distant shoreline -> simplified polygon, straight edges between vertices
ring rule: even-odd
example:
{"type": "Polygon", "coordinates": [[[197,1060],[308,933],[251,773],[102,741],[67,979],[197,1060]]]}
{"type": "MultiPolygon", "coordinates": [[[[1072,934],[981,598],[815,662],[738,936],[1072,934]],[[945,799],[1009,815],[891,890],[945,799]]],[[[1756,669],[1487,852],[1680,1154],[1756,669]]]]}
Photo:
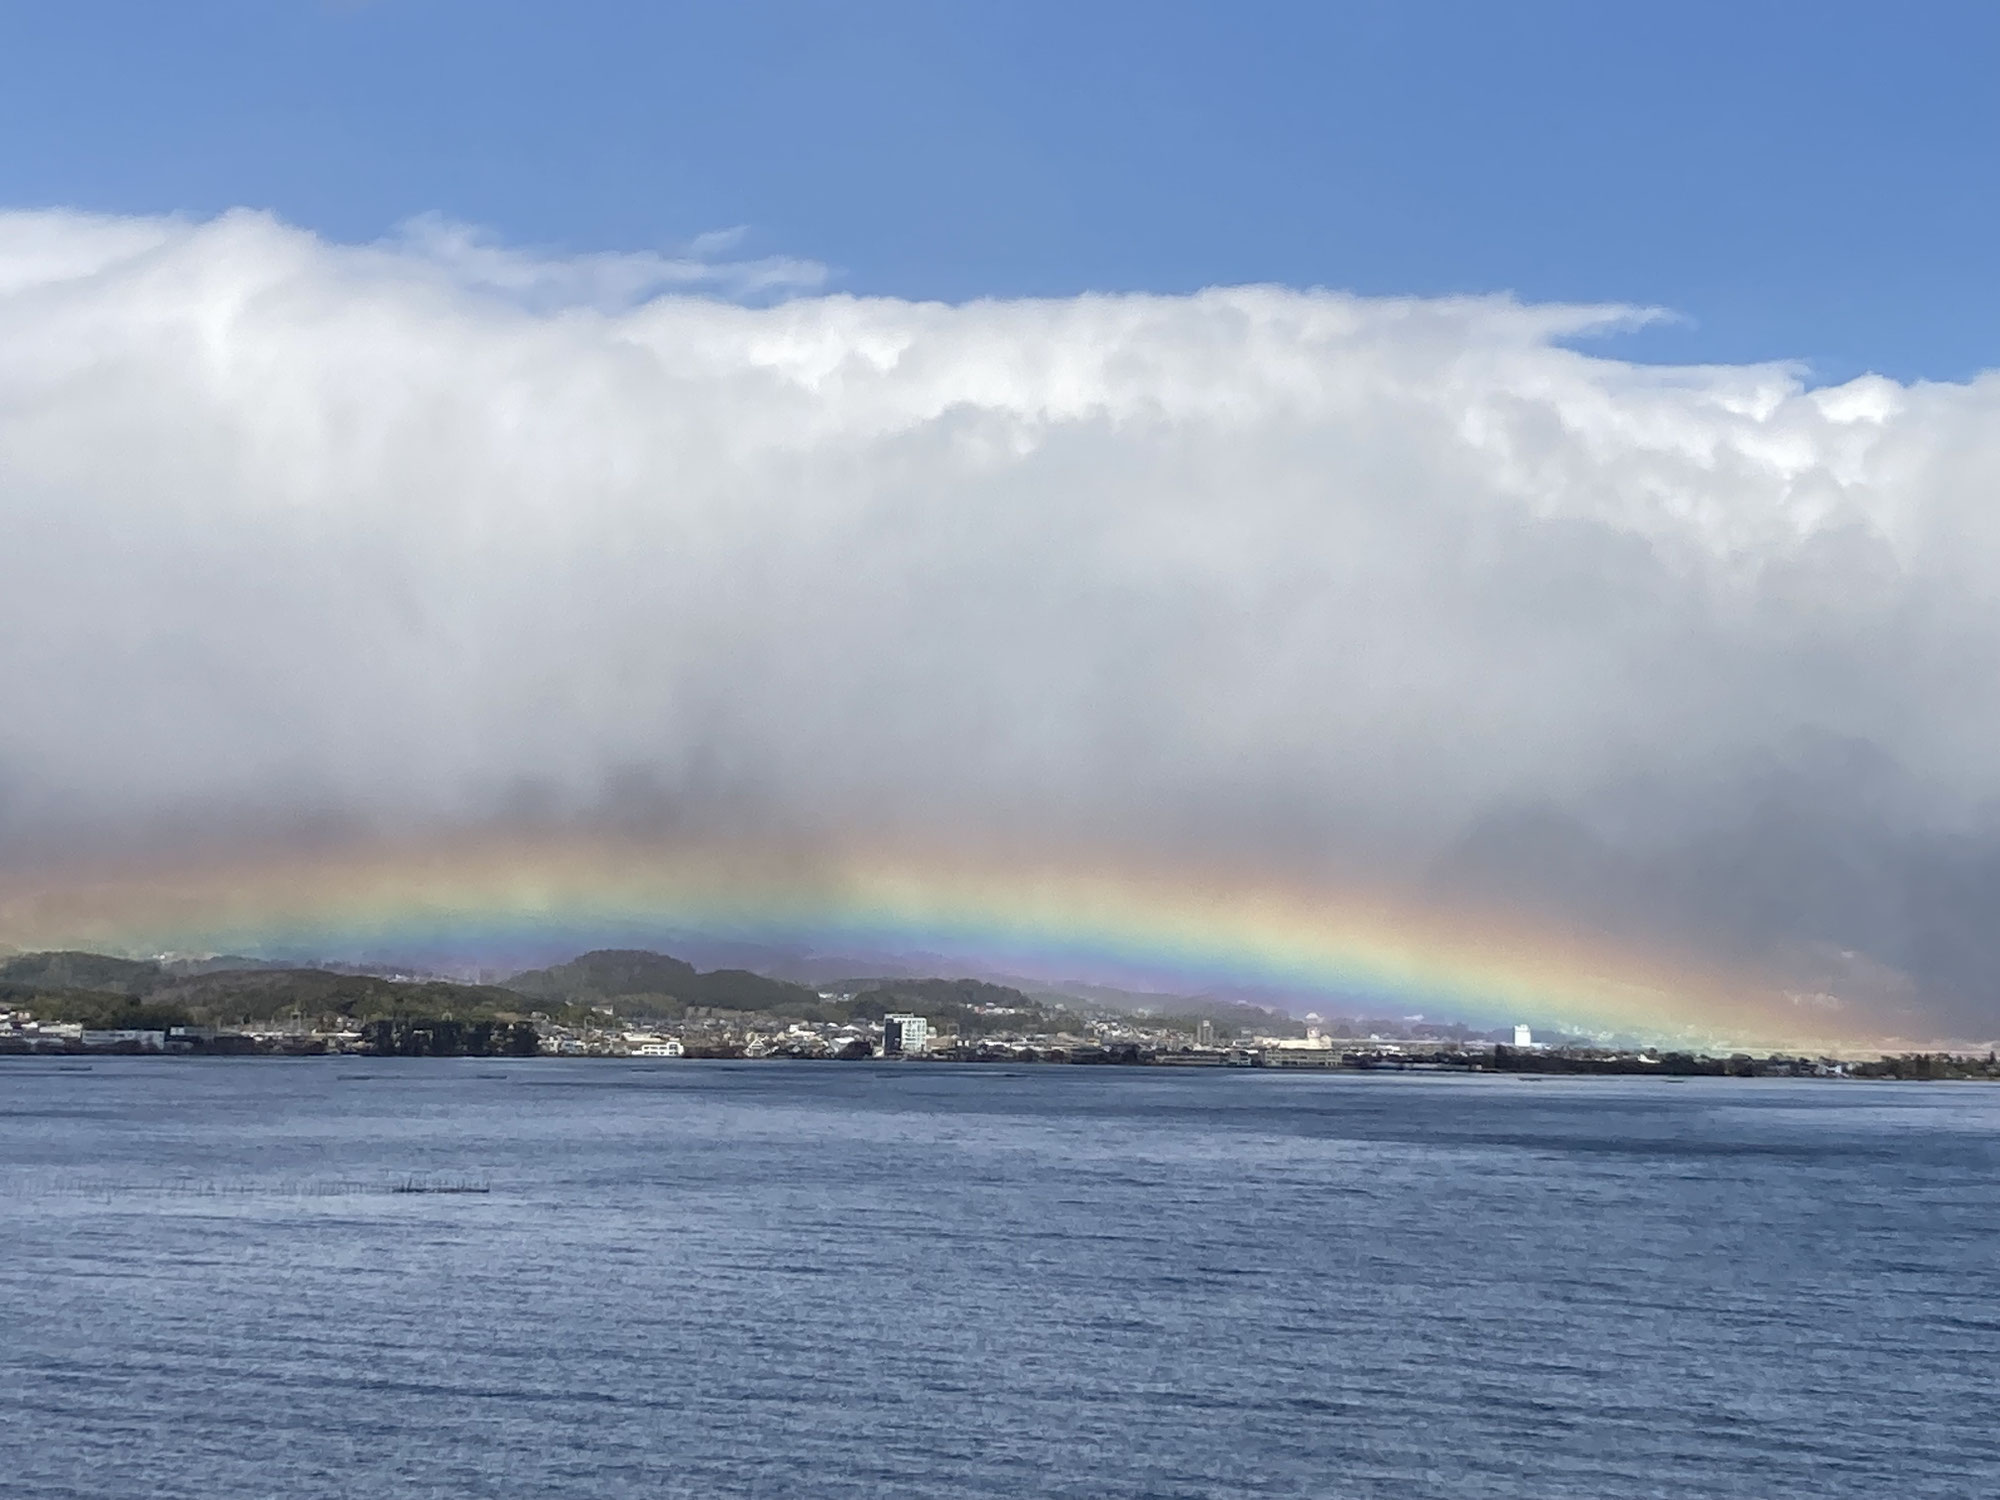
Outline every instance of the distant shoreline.
{"type": "Polygon", "coordinates": [[[287,967],[248,957],[130,959],[76,950],[20,954],[0,961],[0,1054],[80,1059],[105,1056],[590,1057],[608,1060],[900,1060],[928,1063],[1515,1074],[1521,1076],[2000,1078],[1993,1043],[1943,1042],[1891,1052],[1844,1048],[1834,1043],[1742,1046],[1715,1035],[1646,1047],[1515,1024],[1482,1031],[1462,1022],[1349,1014],[1299,1017],[1244,1003],[1200,997],[1159,997],[1140,1009],[1095,996],[1035,992],[972,977],[855,978],[813,987],[745,970],[702,971],[682,959],[645,949],[597,949],[545,969],[520,971],[497,983],[467,984],[433,975],[287,967]]]}
{"type": "Polygon", "coordinates": [[[112,1059],[336,1062],[392,1065],[409,1061],[454,1061],[486,1064],[584,1061],[608,1065],[647,1064],[659,1067],[721,1063],[889,1064],[899,1066],[1166,1068],[1181,1071],[1510,1076],[1526,1079],[1561,1078],[1759,1079],[1782,1078],[1852,1081],[2000,1082],[2000,1062],[1991,1054],[1914,1053],[1859,1060],[1817,1059],[1799,1055],[1622,1054],[1578,1051],[1471,1053],[1456,1056],[1343,1053],[1281,1056],[1186,1052],[1144,1052],[1137,1049],[1049,1049],[1032,1055],[941,1051],[918,1054],[843,1058],[779,1053],[757,1056],[720,1054],[674,1057],[601,1054],[464,1055],[414,1058],[398,1054],[278,1046],[209,1051],[124,1044],[106,1047],[0,1045],[0,1064],[34,1060],[74,1065],[112,1059]]]}

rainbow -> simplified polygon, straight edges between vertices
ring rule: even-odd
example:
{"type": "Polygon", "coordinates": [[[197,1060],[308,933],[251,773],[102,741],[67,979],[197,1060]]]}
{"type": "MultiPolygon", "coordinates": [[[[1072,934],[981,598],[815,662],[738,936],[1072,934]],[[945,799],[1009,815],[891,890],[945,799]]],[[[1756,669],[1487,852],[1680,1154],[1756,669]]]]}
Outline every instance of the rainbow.
{"type": "Polygon", "coordinates": [[[1866,1019],[1820,997],[1806,1002],[1758,976],[1717,971],[1678,956],[1639,953],[1477,912],[1448,912],[1374,892],[1242,873],[1188,873],[1070,857],[979,860],[917,849],[748,851],[735,845],[665,844],[601,835],[457,838],[303,853],[271,850],[154,866],[73,870],[0,886],[0,943],[19,949],[77,947],[124,953],[227,952],[254,956],[436,958],[539,962],[596,946],[670,946],[675,935],[695,934],[842,954],[919,954],[942,967],[1185,993],[1224,988],[1259,990],[1340,1014],[1414,1014],[1492,1025],[1513,1021],[1696,1045],[1849,1046],[1865,1041],[1866,1019]]]}

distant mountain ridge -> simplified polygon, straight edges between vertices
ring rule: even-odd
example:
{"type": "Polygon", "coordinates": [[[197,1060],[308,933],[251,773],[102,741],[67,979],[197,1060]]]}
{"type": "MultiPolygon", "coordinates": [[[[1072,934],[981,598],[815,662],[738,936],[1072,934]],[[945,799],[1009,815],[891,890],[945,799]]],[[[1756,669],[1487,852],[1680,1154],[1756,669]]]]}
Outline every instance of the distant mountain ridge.
{"type": "Polygon", "coordinates": [[[1193,1031],[1198,1019],[1212,1020],[1219,1035],[1241,1032],[1295,1034],[1304,1028],[1292,1016],[1237,1000],[1136,994],[1083,986],[1069,992],[1021,988],[989,979],[886,976],[839,981],[823,989],[734,967],[703,971],[684,959],[646,949],[600,949],[551,966],[523,970],[494,985],[367,971],[348,964],[303,965],[246,957],[135,959],[77,951],[22,953],[0,959],[0,1001],[95,1024],[184,1023],[231,1025],[298,1019],[442,1018],[513,1021],[541,1013],[575,1022],[591,1011],[663,1019],[718,1013],[820,1022],[876,1021],[893,1010],[922,1014],[940,1028],[971,1036],[1011,1030],[1051,1033],[1080,1030],[1088,1014],[1142,1015],[1193,1031]]]}
{"type": "Polygon", "coordinates": [[[820,1006],[820,995],[808,986],[770,978],[740,969],[720,969],[704,973],[682,960],[647,950],[594,950],[558,966],[520,972],[503,981],[507,990],[555,1004],[612,1005],[622,1009],[643,1008],[648,1002],[658,1014],[699,1006],[738,1011],[793,1013],[820,1006]]]}

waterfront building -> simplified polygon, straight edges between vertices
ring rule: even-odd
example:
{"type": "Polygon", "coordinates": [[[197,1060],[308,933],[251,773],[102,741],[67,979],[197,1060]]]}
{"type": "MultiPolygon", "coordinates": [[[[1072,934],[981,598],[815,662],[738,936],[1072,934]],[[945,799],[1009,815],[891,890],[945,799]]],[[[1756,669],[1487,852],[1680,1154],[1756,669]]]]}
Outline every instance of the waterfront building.
{"type": "Polygon", "coordinates": [[[1256,1039],[1265,1050],[1289,1052],[1310,1051],[1331,1051],[1333,1046],[1332,1038],[1319,1034],[1318,1028],[1312,1028],[1308,1036],[1300,1038],[1263,1037],[1256,1039]]]}
{"type": "Polygon", "coordinates": [[[1525,1048],[1533,1045],[1533,1041],[1531,1028],[1524,1024],[1516,1024],[1514,1028],[1514,1046],[1525,1048]]]}
{"type": "Polygon", "coordinates": [[[911,1014],[891,1014],[884,1016],[883,1055],[892,1056],[922,1053],[926,1050],[929,1038],[929,1027],[926,1018],[911,1014]]]}
{"type": "Polygon", "coordinates": [[[1196,1031],[1196,1044],[1204,1047],[1212,1045],[1214,1041],[1214,1024],[1212,1020],[1207,1018],[1202,1018],[1197,1022],[1196,1031]]]}

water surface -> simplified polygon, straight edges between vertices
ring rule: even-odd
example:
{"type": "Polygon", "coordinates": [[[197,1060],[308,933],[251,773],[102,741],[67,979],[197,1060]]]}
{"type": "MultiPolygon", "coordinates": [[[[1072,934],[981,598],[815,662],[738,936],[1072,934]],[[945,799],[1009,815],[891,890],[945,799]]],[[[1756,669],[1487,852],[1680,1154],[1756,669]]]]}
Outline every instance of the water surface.
{"type": "Polygon", "coordinates": [[[438,1497],[1553,1497],[1969,1497],[1996,1489],[1994,1348],[2000,1328],[2000,1091],[1983,1085],[1400,1077],[1095,1068],[377,1060],[95,1060],[88,1069],[0,1060],[0,1492],[10,1497],[438,1497]]]}

